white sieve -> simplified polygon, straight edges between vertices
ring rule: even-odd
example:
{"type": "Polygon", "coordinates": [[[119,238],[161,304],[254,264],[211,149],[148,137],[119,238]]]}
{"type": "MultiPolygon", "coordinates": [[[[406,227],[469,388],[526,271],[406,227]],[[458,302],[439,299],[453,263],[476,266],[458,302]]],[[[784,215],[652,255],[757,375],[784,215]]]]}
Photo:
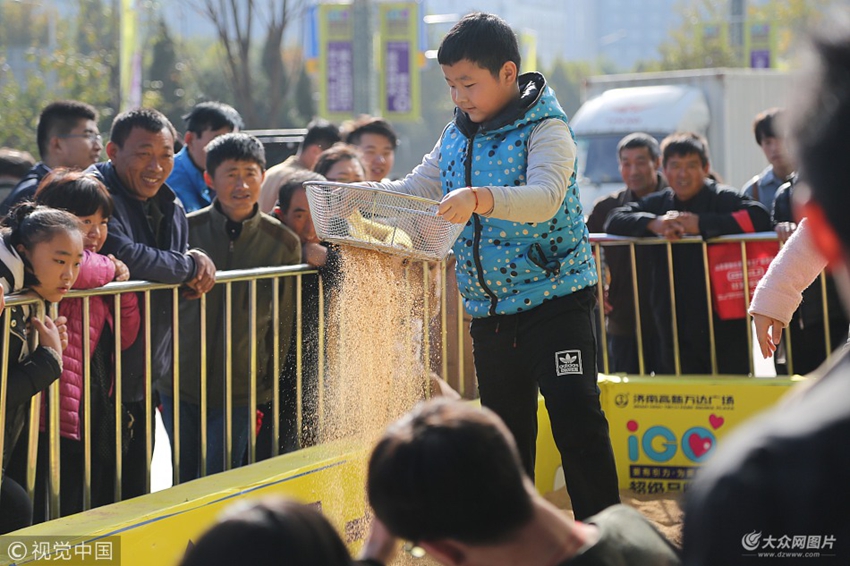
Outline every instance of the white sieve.
{"type": "Polygon", "coordinates": [[[447,254],[465,226],[451,223],[436,214],[439,203],[429,199],[365,186],[321,181],[309,181],[304,184],[316,232],[321,239],[335,243],[376,250],[413,259],[442,260],[447,254]]]}

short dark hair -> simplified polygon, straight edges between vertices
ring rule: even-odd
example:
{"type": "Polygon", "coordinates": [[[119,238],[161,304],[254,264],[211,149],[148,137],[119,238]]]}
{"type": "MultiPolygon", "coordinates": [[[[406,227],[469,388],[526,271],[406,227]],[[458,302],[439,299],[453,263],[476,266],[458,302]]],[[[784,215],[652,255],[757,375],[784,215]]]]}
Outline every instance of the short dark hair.
{"type": "MultiPolygon", "coordinates": [[[[69,234],[80,233],[80,226],[77,217],[66,211],[39,205],[29,201],[23,201],[11,209],[9,213],[2,221],[3,228],[2,237],[9,246],[14,247],[21,245],[28,251],[32,251],[37,244],[50,241],[58,234],[63,232],[69,234]]],[[[27,268],[24,274],[24,287],[30,287],[40,285],[38,280],[27,257],[21,253],[21,258],[27,268]]]]}
{"type": "Polygon", "coordinates": [[[279,187],[277,203],[280,210],[283,214],[288,213],[292,198],[295,191],[303,187],[303,183],[310,181],[322,181],[326,180],[321,174],[311,171],[300,171],[289,178],[279,187]]]}
{"type": "Polygon", "coordinates": [[[228,566],[234,564],[250,564],[254,566],[275,566],[281,564],[292,566],[351,566],[351,557],[344,543],[332,525],[316,507],[288,500],[275,498],[266,500],[235,504],[229,508],[219,522],[204,533],[188,551],[181,562],[180,566],[228,566]]]}
{"type": "Polygon", "coordinates": [[[0,176],[7,176],[19,178],[23,178],[35,164],[35,160],[29,152],[5,147],[0,147],[0,176]]]}
{"type": "Polygon", "coordinates": [[[760,146],[765,137],[773,137],[784,138],[783,121],[785,116],[784,108],[774,107],[759,113],[755,118],[753,124],[753,130],[757,144],[760,146]]]}
{"type": "Polygon", "coordinates": [[[57,168],[49,173],[40,183],[35,194],[35,200],[39,204],[67,211],[77,216],[89,216],[99,211],[105,218],[112,215],[114,205],[110,194],[101,181],[94,174],[63,168],[57,168]]]}
{"type": "Polygon", "coordinates": [[[850,151],[850,138],[846,135],[850,124],[850,99],[846,95],[850,86],[850,22],[845,18],[834,18],[813,36],[806,64],[801,67],[807,71],[798,84],[803,85],[792,105],[791,132],[790,139],[799,162],[800,181],[810,187],[812,197],[822,208],[828,221],[846,249],[850,249],[850,225],[847,221],[847,212],[850,207],[850,192],[846,187],[846,159],[850,151]]]}
{"type": "Polygon", "coordinates": [[[353,145],[346,143],[338,143],[322,152],[319,156],[314,166],[313,171],[321,175],[326,177],[331,168],[337,163],[342,161],[353,160],[358,161],[363,166],[360,152],[353,145]]]}
{"type": "Polygon", "coordinates": [[[346,125],[347,134],[345,136],[345,142],[354,145],[358,145],[363,135],[369,133],[377,134],[386,137],[390,142],[394,150],[398,144],[398,139],[396,134],[389,122],[383,118],[370,116],[362,116],[355,121],[346,125]]]}
{"type": "Polygon", "coordinates": [[[225,160],[231,159],[239,161],[246,161],[255,163],[264,171],[266,162],[264,147],[256,137],[242,133],[229,133],[215,138],[206,145],[206,170],[212,178],[216,170],[225,160]]]}
{"type": "Polygon", "coordinates": [[[617,154],[619,160],[621,152],[625,149],[633,149],[646,148],[649,154],[652,159],[657,159],[661,156],[659,142],[651,135],[641,132],[634,132],[621,139],[617,147],[617,154]]]}
{"type": "Polygon", "coordinates": [[[496,414],[485,408],[480,409],[460,401],[436,400],[422,403],[388,428],[373,450],[369,463],[367,489],[370,502],[377,516],[394,535],[413,541],[452,539],[471,544],[486,544],[503,540],[531,520],[534,506],[525,484],[525,476],[513,438],[496,414]]]}
{"type": "Polygon", "coordinates": [[[310,122],[307,126],[305,135],[301,143],[301,148],[313,145],[322,145],[325,149],[342,140],[341,139],[338,126],[324,119],[318,118],[310,122]]]}
{"type": "Polygon", "coordinates": [[[113,121],[110,134],[110,141],[120,147],[124,144],[134,128],[141,128],[152,133],[158,133],[164,129],[168,130],[176,141],[176,132],[174,127],[166,116],[157,110],[149,108],[136,108],[118,114],[113,121]]]}
{"type": "Polygon", "coordinates": [[[480,12],[474,12],[465,16],[453,26],[443,39],[438,49],[437,59],[440,65],[453,65],[464,59],[488,71],[496,78],[504,65],[509,61],[515,62],[518,72],[521,65],[521,57],[516,36],[506,21],[496,15],[480,12]]]}
{"type": "Polygon", "coordinates": [[[37,128],[37,145],[42,160],[46,159],[50,139],[55,136],[69,134],[78,124],[80,120],[90,120],[97,121],[99,116],[97,110],[90,104],[74,100],[62,100],[48,104],[41,112],[37,128]]]}
{"type": "Polygon", "coordinates": [[[224,128],[228,128],[232,131],[241,129],[245,126],[239,113],[231,106],[221,102],[213,101],[199,103],[194,106],[190,112],[182,116],[187,130],[199,135],[208,130],[216,131],[224,128]]]}
{"type": "Polygon", "coordinates": [[[703,136],[693,132],[677,132],[667,136],[661,143],[660,147],[662,154],[662,166],[665,167],[670,157],[676,156],[681,157],[695,154],[699,156],[703,167],[709,165],[709,152],[706,140],[703,136]]]}

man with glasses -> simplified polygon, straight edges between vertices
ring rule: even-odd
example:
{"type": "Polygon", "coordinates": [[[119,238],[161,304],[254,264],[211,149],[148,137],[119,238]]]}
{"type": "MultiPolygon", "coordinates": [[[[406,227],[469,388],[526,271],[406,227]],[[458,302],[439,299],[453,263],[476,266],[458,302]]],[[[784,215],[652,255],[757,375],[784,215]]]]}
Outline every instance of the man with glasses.
{"type": "Polygon", "coordinates": [[[37,143],[41,159],[17,185],[0,205],[0,215],[5,217],[13,206],[22,201],[32,199],[38,185],[44,176],[53,169],[60,167],[84,170],[99,160],[103,145],[97,122],[99,117],[96,109],[89,104],[73,100],[65,100],[51,103],[41,112],[37,129],[37,143]]]}

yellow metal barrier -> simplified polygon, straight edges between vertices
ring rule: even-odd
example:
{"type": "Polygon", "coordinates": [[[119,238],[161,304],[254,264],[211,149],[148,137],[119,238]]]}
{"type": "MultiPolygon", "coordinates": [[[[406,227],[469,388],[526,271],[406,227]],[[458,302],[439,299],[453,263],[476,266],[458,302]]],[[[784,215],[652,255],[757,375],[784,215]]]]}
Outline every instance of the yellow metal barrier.
{"type": "MultiPolygon", "coordinates": [[[[214,517],[216,494],[204,491],[227,485],[226,493],[245,493],[256,485],[258,494],[269,481],[275,485],[297,485],[288,481],[312,475],[300,467],[308,458],[316,470],[342,469],[341,465],[330,462],[360,462],[353,467],[362,466],[362,447],[348,448],[361,455],[354,457],[344,456],[341,452],[328,456],[336,448],[318,447],[243,469],[218,475],[167,491],[167,495],[148,496],[105,508],[96,515],[84,514],[68,520],[53,521],[26,531],[38,534],[71,533],[76,527],[89,536],[103,536],[109,533],[151,528],[146,525],[165,525],[162,518],[152,519],[143,525],[126,517],[149,517],[172,514],[189,517],[196,511],[173,510],[174,503],[190,493],[207,503],[197,504],[202,517],[187,533],[190,538],[214,517]],[[115,527],[116,517],[123,517],[133,526],[115,527]],[[263,474],[271,474],[272,480],[259,480],[263,474]],[[284,472],[295,461],[294,468],[284,472]]],[[[423,325],[422,348],[426,371],[436,371],[465,397],[474,397],[476,393],[468,333],[468,321],[463,314],[462,303],[454,285],[450,261],[440,263],[437,276],[432,282],[428,263],[421,264],[425,319],[432,323],[423,325]],[[439,297],[439,314],[432,313],[430,292],[435,283],[439,297]],[[440,341],[440,348],[432,347],[432,336],[440,341]]],[[[180,452],[179,447],[179,358],[181,325],[195,323],[180,320],[176,300],[180,286],[140,282],[111,283],[103,288],[69,293],[68,298],[83,298],[84,327],[88,328],[89,298],[95,296],[112,296],[117,314],[120,310],[120,294],[140,292],[145,316],[141,332],[146,345],[145,392],[148,399],[152,398],[150,311],[152,292],[169,292],[175,301],[172,315],[174,359],[175,429],[172,462],[175,485],[179,483],[180,452]]],[[[225,286],[228,317],[232,308],[231,290],[234,283],[246,282],[250,285],[251,335],[256,338],[256,315],[257,281],[272,279],[276,290],[284,278],[296,278],[296,345],[297,419],[299,435],[302,430],[303,373],[304,369],[302,341],[304,327],[301,289],[303,278],[317,276],[315,270],[305,265],[217,273],[217,284],[225,286]]],[[[600,382],[603,398],[603,407],[611,419],[613,440],[620,470],[622,487],[634,486],[635,476],[622,476],[624,469],[631,471],[641,461],[623,455],[623,450],[628,451],[634,435],[628,427],[634,418],[628,411],[637,407],[620,406],[617,400],[633,393],[621,389],[653,385],[667,387],[697,387],[718,386],[715,382],[696,381],[604,380],[600,382]]],[[[592,241],[600,272],[599,298],[604,298],[603,249],[607,246],[629,246],[636,320],[641,320],[635,249],[641,245],[665,245],[669,253],[673,245],[701,245],[705,267],[707,273],[706,243],[699,239],[687,239],[674,243],[658,239],[635,239],[593,234],[592,241]]],[[[47,432],[49,446],[48,473],[51,519],[61,516],[59,505],[59,449],[58,383],[54,383],[48,391],[50,409],[47,432]]],[[[549,434],[548,417],[544,410],[539,412],[541,421],[538,454],[538,487],[546,492],[557,486],[556,474],[560,459],[549,434]]],[[[38,413],[41,401],[38,395],[32,401],[30,435],[28,439],[29,469],[27,486],[32,495],[37,461],[38,413]]],[[[84,410],[83,430],[85,461],[83,484],[85,508],[90,509],[91,491],[91,451],[90,434],[92,425],[90,417],[84,410]]],[[[115,500],[121,500],[122,461],[121,408],[119,403],[116,407],[115,500]]],[[[121,318],[116,314],[114,359],[116,363],[115,397],[121,399],[121,318]]],[[[764,397],[761,403],[750,403],[747,410],[739,410],[729,423],[738,422],[762,407],[771,403],[790,382],[775,380],[777,394],[764,397]]],[[[281,402],[279,388],[274,388],[272,407],[273,436],[272,455],[277,455],[281,402]]],[[[201,398],[201,438],[205,438],[207,429],[206,408],[206,356],[202,355],[200,368],[201,398]]],[[[145,435],[145,450],[147,455],[146,482],[150,490],[153,418],[148,405],[145,435]]],[[[324,319],[325,299],[321,279],[319,282],[318,357],[324,359],[324,319]]],[[[86,332],[83,365],[85,373],[84,406],[91,406],[89,338],[86,332]]],[[[5,417],[5,398],[8,369],[8,350],[4,348],[2,371],[0,375],[0,423],[5,417]]],[[[321,423],[325,414],[324,381],[325,367],[322,362],[318,366],[317,412],[321,423]]],[[[722,238],[712,241],[741,243],[742,264],[746,265],[746,242],[773,238],[764,234],[722,238]]],[[[8,296],[6,308],[18,308],[33,304],[43,317],[43,302],[35,298],[8,296]]],[[[207,349],[206,323],[206,298],[200,298],[201,353],[207,349]]],[[[248,462],[256,461],[256,437],[251,416],[248,462]]],[[[354,480],[358,499],[353,508],[362,510],[362,469],[354,480]]],[[[638,325],[636,330],[641,374],[645,367],[643,352],[644,338],[638,325]]],[[[251,378],[252,390],[256,392],[256,345],[251,350],[252,367],[251,378]]],[[[717,374],[717,354],[712,331],[711,350],[713,377],[717,374]]],[[[275,347],[273,363],[274,375],[280,375],[283,363],[275,347]]],[[[206,476],[206,444],[201,442],[201,476],[206,476]]],[[[274,328],[278,327],[278,293],[274,292],[274,328]]],[[[607,348],[603,348],[602,373],[608,373],[607,348]]],[[[708,282],[704,291],[709,311],[711,307],[711,291],[708,282]]],[[[300,489],[288,492],[308,501],[316,495],[304,496],[300,489]]],[[[231,392],[233,375],[228,362],[227,388],[231,392]]],[[[600,309],[601,334],[605,342],[604,311],[600,309]]],[[[4,329],[7,345],[9,336],[9,317],[5,317],[4,329]]],[[[227,431],[232,430],[231,413],[226,411],[227,431]]],[[[337,519],[347,523],[347,512],[339,511],[337,519]]],[[[658,452],[664,449],[653,444],[659,440],[650,440],[648,446],[658,452]]],[[[232,447],[228,433],[227,460],[229,464],[232,447]]],[[[738,386],[737,382],[723,381],[721,386],[738,386]]],[[[232,357],[228,338],[225,356],[232,357]]],[[[681,375],[676,343],[677,375],[681,375]]],[[[752,347],[752,335],[748,329],[747,342],[752,347]]],[[[653,416],[639,421],[637,425],[657,418],[653,416]]],[[[671,296],[674,313],[677,297],[671,296]]],[[[674,314],[671,324],[675,332],[676,318],[674,314]]],[[[232,332],[231,324],[226,324],[225,332],[232,332]]],[[[829,311],[824,298],[825,319],[829,311]]],[[[3,438],[0,434],[0,454],[3,447],[3,438]]],[[[282,338],[275,332],[275,343],[282,338]]],[[[221,498],[222,504],[233,495],[221,498]]],[[[671,290],[674,283],[671,269],[671,290]]],[[[740,382],[749,387],[758,385],[740,382]]],[[[227,395],[228,405],[233,399],[227,395]]],[[[337,503],[329,503],[329,510],[337,503]]],[[[684,435],[681,430],[673,435],[684,435]]]]}

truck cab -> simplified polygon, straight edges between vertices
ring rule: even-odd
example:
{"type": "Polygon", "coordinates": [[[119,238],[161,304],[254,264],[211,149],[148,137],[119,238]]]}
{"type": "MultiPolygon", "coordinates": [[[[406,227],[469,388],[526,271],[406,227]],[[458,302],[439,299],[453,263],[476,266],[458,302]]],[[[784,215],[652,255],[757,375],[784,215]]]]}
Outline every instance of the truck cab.
{"type": "Polygon", "coordinates": [[[623,187],[617,159],[617,145],[624,136],[633,132],[645,132],[659,140],[676,131],[693,131],[704,135],[709,125],[709,108],[702,91],[696,87],[677,85],[661,85],[610,89],[582,104],[570,123],[577,140],[578,166],[577,175],[582,207],[585,215],[590,214],[594,201],[623,187]]]}

